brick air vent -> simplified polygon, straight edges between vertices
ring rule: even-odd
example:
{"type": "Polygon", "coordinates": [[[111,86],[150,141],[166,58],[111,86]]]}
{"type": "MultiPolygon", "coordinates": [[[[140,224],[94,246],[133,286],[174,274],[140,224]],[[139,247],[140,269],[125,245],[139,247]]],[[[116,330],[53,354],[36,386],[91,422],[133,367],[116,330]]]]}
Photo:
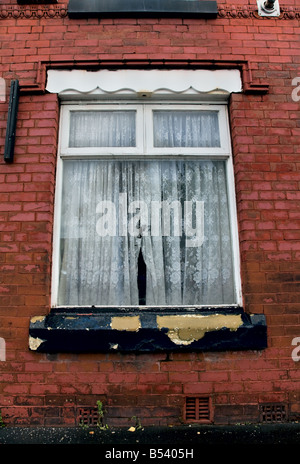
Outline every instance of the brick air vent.
{"type": "Polygon", "coordinates": [[[98,412],[97,407],[79,407],[77,413],[77,424],[79,425],[83,425],[92,427],[93,426],[97,426],[98,416],[98,412]]]}
{"type": "Polygon", "coordinates": [[[269,404],[264,404],[260,405],[260,421],[264,423],[279,423],[286,422],[287,420],[287,407],[285,404],[281,403],[267,403],[269,404]]]}
{"type": "Polygon", "coordinates": [[[210,397],[187,397],[185,405],[185,422],[195,422],[210,423],[212,420],[212,414],[211,401],[210,397]]]}

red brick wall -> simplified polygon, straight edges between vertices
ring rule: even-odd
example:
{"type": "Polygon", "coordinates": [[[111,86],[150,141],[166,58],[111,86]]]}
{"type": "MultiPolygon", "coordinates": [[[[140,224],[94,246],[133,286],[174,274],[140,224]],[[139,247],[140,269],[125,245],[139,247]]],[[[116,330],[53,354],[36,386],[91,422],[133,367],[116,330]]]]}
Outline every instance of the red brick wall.
{"type": "Polygon", "coordinates": [[[292,99],[292,79],[300,75],[299,32],[300,10],[295,0],[280,0],[282,16],[276,19],[260,19],[256,13],[256,1],[240,8],[239,1],[218,1],[220,15],[214,20],[192,19],[96,19],[70,20],[66,15],[65,2],[50,6],[17,7],[15,0],[7,1],[0,6],[0,74],[9,85],[10,79],[19,79],[22,91],[19,105],[14,164],[5,164],[3,158],[8,102],[0,104],[0,336],[6,343],[6,362],[0,361],[0,408],[6,424],[29,425],[75,425],[76,410],[82,406],[95,406],[98,398],[105,403],[108,424],[127,426],[132,416],[139,416],[143,425],[179,424],[182,420],[185,396],[211,395],[215,423],[258,422],[260,405],[268,402],[285,404],[291,421],[300,416],[300,364],[292,359],[292,340],[300,335],[300,218],[299,103],[292,99]],[[232,135],[237,199],[243,294],[246,312],[265,313],[268,327],[268,348],[262,352],[252,351],[214,353],[161,354],[65,354],[49,355],[32,352],[28,350],[28,330],[30,317],[49,313],[50,307],[52,233],[59,106],[57,96],[41,92],[45,82],[40,63],[52,61],[74,63],[78,60],[94,61],[103,60],[146,59],[247,61],[251,70],[253,82],[269,84],[269,94],[237,94],[232,96],[229,107],[232,135]]]}

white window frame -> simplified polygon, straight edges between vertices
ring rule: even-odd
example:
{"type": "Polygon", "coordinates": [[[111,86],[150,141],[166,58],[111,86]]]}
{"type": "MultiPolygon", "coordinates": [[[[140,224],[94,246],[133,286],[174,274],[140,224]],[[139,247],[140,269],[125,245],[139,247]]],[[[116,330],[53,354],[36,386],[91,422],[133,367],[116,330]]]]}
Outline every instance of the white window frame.
{"type": "MultiPolygon", "coordinates": [[[[241,307],[243,303],[241,287],[240,264],[240,256],[234,175],[227,104],[220,105],[213,102],[209,104],[198,102],[184,102],[162,101],[154,104],[143,101],[139,103],[124,100],[119,102],[79,102],[63,101],[61,106],[60,129],[58,148],[56,189],[55,196],[52,279],[51,307],[57,307],[59,276],[60,229],[61,219],[62,184],[63,174],[63,161],[67,159],[109,159],[126,157],[126,159],[144,158],[155,159],[178,156],[188,158],[224,160],[226,164],[227,193],[228,197],[233,258],[235,303],[223,305],[213,305],[213,307],[241,307]],[[151,118],[151,112],[156,109],[163,110],[209,110],[218,111],[221,147],[175,148],[160,148],[153,147],[153,124],[151,118]],[[69,147],[70,111],[127,110],[137,110],[136,128],[137,132],[136,147],[89,147],[77,148],[69,147]]],[[[193,305],[192,308],[200,308],[205,305],[193,305]]],[[[99,308],[104,307],[99,304],[99,308]]]]}
{"type": "Polygon", "coordinates": [[[100,158],[101,156],[126,155],[149,155],[161,157],[165,155],[169,155],[173,156],[180,155],[192,155],[210,157],[216,157],[222,155],[226,158],[231,155],[230,140],[230,135],[228,132],[228,120],[225,105],[182,104],[167,103],[153,104],[137,104],[131,103],[107,104],[102,102],[101,104],[62,104],[61,122],[60,155],[73,158],[92,157],[100,158]],[[156,110],[166,110],[168,109],[177,110],[198,111],[214,111],[218,112],[218,116],[220,133],[220,147],[172,147],[162,148],[153,146],[153,123],[152,112],[156,110]],[[69,146],[70,116],[72,111],[105,111],[110,111],[118,110],[127,111],[136,111],[136,147],[83,147],[77,148],[69,146]]]}
{"type": "Polygon", "coordinates": [[[226,110],[225,105],[200,105],[182,104],[184,105],[172,104],[167,105],[163,104],[158,105],[150,105],[146,107],[145,118],[145,129],[147,153],[153,155],[159,156],[168,155],[185,155],[183,156],[191,155],[195,155],[200,158],[202,154],[206,157],[216,157],[220,155],[230,156],[230,152],[229,135],[226,130],[227,125],[226,110]],[[153,122],[152,111],[159,110],[171,110],[177,111],[175,110],[194,111],[214,111],[218,113],[218,120],[220,132],[220,147],[175,147],[171,148],[153,147],[153,122]]]}
{"type": "Polygon", "coordinates": [[[61,135],[60,150],[61,156],[69,156],[80,159],[83,157],[100,157],[104,155],[108,156],[117,155],[134,154],[138,155],[143,149],[143,116],[142,118],[143,108],[139,105],[132,104],[124,105],[119,105],[105,104],[104,106],[91,104],[92,105],[62,105],[61,126],[61,135]],[[121,110],[124,111],[136,111],[136,147],[83,147],[77,148],[69,146],[70,116],[72,111],[102,111],[100,110],[113,111],[121,110]]]}

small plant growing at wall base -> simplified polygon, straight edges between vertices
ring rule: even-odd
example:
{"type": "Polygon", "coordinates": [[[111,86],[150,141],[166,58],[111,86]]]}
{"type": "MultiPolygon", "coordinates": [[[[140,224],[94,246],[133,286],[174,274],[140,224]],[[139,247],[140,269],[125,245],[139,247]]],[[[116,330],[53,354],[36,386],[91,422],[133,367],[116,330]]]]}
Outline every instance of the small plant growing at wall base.
{"type": "Polygon", "coordinates": [[[89,425],[84,423],[83,420],[80,420],[79,425],[83,430],[89,430],[89,425]]]}
{"type": "Polygon", "coordinates": [[[96,404],[97,404],[97,410],[98,414],[97,427],[101,430],[106,430],[110,427],[105,423],[104,416],[106,411],[103,408],[103,404],[99,399],[96,404]]]}
{"type": "Polygon", "coordinates": [[[78,425],[84,430],[89,430],[90,427],[96,427],[101,430],[105,430],[110,427],[105,423],[104,417],[106,412],[103,407],[103,403],[99,400],[96,402],[96,406],[92,407],[83,407],[79,408],[78,415],[78,425]]]}
{"type": "Polygon", "coordinates": [[[130,420],[134,420],[135,422],[135,426],[130,427],[129,430],[129,431],[133,432],[139,430],[143,430],[140,419],[136,416],[134,416],[129,419],[130,420]]]}
{"type": "Polygon", "coordinates": [[[2,412],[0,408],[0,428],[4,428],[5,426],[2,416],[2,412]]]}

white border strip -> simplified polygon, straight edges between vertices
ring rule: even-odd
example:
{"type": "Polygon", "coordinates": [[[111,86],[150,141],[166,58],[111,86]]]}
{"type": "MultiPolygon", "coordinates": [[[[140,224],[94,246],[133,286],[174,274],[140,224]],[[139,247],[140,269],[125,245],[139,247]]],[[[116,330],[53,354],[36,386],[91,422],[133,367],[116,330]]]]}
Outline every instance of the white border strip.
{"type": "Polygon", "coordinates": [[[203,93],[219,94],[228,95],[233,92],[238,93],[242,91],[242,84],[240,70],[228,70],[223,70],[120,70],[116,71],[106,70],[102,70],[94,72],[83,70],[48,70],[48,76],[46,90],[51,93],[55,93],[64,96],[72,96],[80,94],[103,95],[107,97],[125,95],[150,96],[154,94],[161,95],[197,95],[203,93]]]}

